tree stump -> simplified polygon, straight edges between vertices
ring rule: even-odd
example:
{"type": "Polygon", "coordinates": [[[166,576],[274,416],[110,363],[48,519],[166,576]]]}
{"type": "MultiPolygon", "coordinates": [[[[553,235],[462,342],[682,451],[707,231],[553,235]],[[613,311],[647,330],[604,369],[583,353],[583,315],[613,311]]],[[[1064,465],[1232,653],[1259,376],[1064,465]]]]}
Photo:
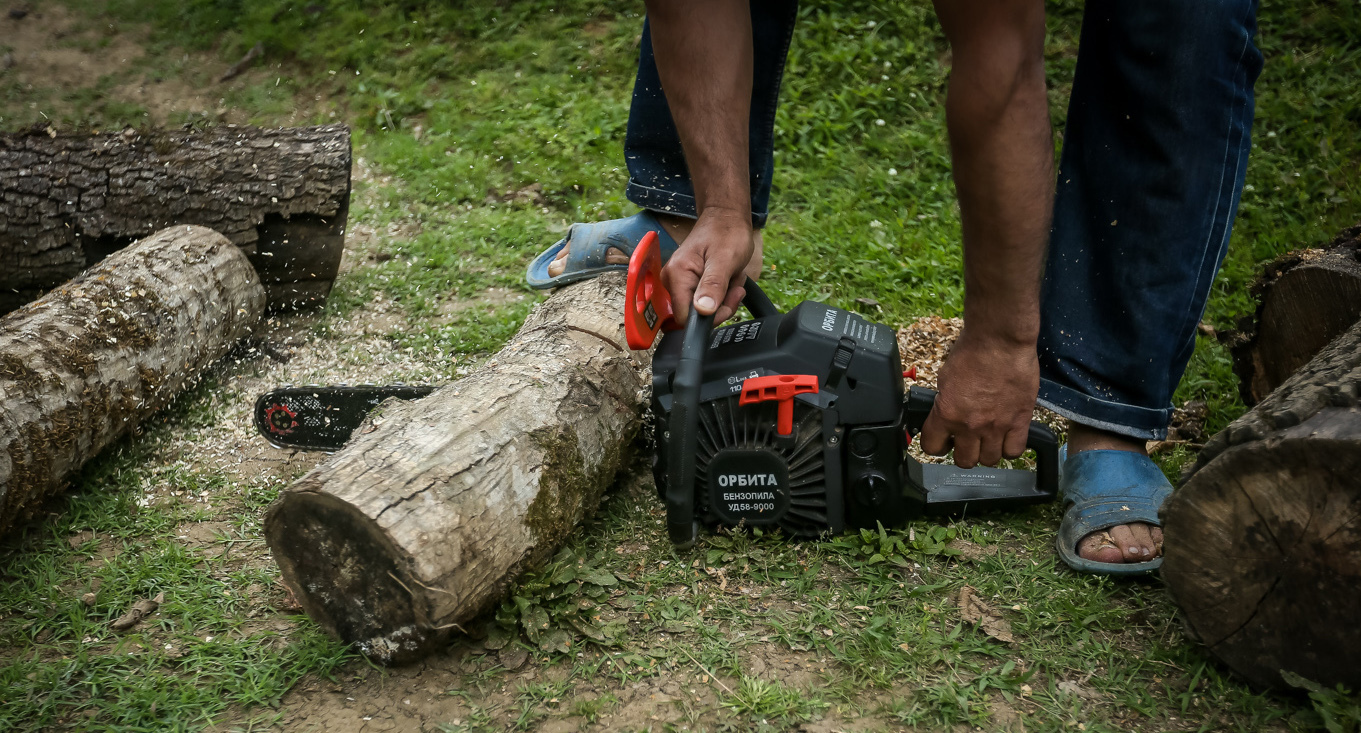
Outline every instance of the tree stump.
{"type": "Polygon", "coordinates": [[[0,453],[0,533],[35,507],[44,496],[60,488],[83,463],[167,403],[258,322],[265,305],[265,293],[244,254],[221,235],[203,227],[181,226],[162,231],[117,253],[61,287],[0,319],[0,453]]]}
{"type": "Polygon", "coordinates": [[[1166,544],[1163,572],[1170,593],[1182,611],[1188,630],[1232,669],[1260,688],[1288,688],[1281,676],[1282,669],[1330,687],[1339,683],[1361,689],[1361,559],[1361,352],[1361,320],[1251,410],[1209,441],[1182,485],[1165,504],[1161,514],[1166,544]]]}
{"type": "Polygon", "coordinates": [[[622,324],[624,276],[613,273],[558,290],[532,313],[513,339],[474,373],[415,402],[387,401],[356,431],[350,443],[283,493],[265,514],[265,536],[286,582],[314,621],[384,664],[415,660],[442,646],[450,631],[497,603],[520,573],[547,560],[584,517],[590,516],[627,456],[643,422],[647,356],[628,351],[622,324]]]}
{"type": "Polygon", "coordinates": [[[156,131],[97,134],[58,134],[42,128],[0,136],[0,314],[15,309],[139,238],[171,225],[192,224],[213,228],[243,249],[264,281],[272,310],[324,302],[340,264],[350,188],[351,153],[348,127],[340,126],[264,129],[228,125],[204,130],[156,131]]]}
{"type": "Polygon", "coordinates": [[[1345,231],[1326,248],[1299,250],[1285,254],[1267,266],[1251,290],[1259,303],[1256,313],[1242,322],[1238,331],[1228,335],[1227,340],[1234,358],[1234,369],[1240,380],[1240,391],[1245,404],[1254,405],[1306,364],[1323,348],[1361,317],[1361,224],[1345,231]]]}

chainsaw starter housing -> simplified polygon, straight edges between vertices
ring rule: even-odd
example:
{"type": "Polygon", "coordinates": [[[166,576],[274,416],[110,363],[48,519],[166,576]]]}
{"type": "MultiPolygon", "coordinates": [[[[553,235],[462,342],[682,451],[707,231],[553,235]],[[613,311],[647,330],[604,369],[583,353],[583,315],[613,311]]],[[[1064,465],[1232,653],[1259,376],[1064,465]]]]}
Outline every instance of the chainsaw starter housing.
{"type": "MultiPolygon", "coordinates": [[[[698,453],[695,457],[695,516],[708,525],[780,527],[787,535],[808,537],[852,527],[895,526],[910,518],[913,508],[903,485],[921,478],[908,475],[904,459],[908,441],[903,421],[904,379],[894,330],[848,311],[808,300],[788,312],[719,327],[708,334],[699,395],[698,453]],[[747,385],[772,384],[773,378],[793,376],[814,387],[783,397],[744,399],[747,385]],[[791,430],[781,431],[781,410],[793,413],[791,430]]],[[[665,332],[653,357],[652,422],[658,444],[653,468],[660,495],[665,495],[673,375],[680,356],[683,330],[665,332]]]]}

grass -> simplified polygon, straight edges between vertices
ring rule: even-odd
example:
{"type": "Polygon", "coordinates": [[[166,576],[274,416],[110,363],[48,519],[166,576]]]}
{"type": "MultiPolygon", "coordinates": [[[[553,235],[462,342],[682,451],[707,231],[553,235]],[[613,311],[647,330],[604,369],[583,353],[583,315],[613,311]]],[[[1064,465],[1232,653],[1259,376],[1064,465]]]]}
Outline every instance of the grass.
{"type": "MultiPolygon", "coordinates": [[[[533,729],[561,719],[621,729],[785,730],[812,720],[854,729],[1024,726],[1028,730],[1248,730],[1358,727],[1354,694],[1313,688],[1311,702],[1253,693],[1185,637],[1159,584],[1076,576],[1057,565],[1052,550],[1056,507],[802,544],[759,533],[705,536],[696,552],[677,557],[665,542],[659,506],[646,486],[620,490],[551,565],[525,578],[485,624],[488,640],[454,647],[465,663],[450,691],[467,709],[433,724],[450,731],[533,729]],[[948,601],[966,583],[1009,621],[1017,641],[1008,645],[961,621],[948,601]],[[662,722],[637,713],[636,684],[668,697],[662,722]],[[516,646],[533,651],[527,673],[503,670],[499,652],[516,646]],[[956,554],[964,541],[983,550],[974,560],[956,554]]],[[[0,70],[0,129],[39,123],[106,129],[153,120],[150,108],[114,95],[128,83],[170,78],[207,90],[234,114],[262,125],[342,120],[353,126],[359,170],[352,221],[377,232],[318,319],[312,339],[342,339],[350,318],[382,302],[401,322],[384,342],[449,379],[511,336],[539,296],[520,285],[524,264],[575,221],[627,215],[621,144],[642,7],[576,0],[503,3],[295,3],[278,0],[69,0],[77,28],[60,42],[96,49],[134,33],[147,54],[80,89],[23,84],[0,70]],[[267,49],[263,64],[236,83],[216,86],[216,75],[258,41],[267,49]]],[[[7,540],[0,554],[0,729],[190,730],[212,721],[268,720],[300,680],[332,679],[351,686],[363,665],[306,620],[290,615],[259,536],[262,507],[295,475],[286,467],[255,480],[184,460],[180,437],[212,435],[225,419],[229,377],[253,367],[225,365],[223,377],[198,387],[142,432],[88,466],[71,495],[7,540]],[[122,637],[106,628],[134,600],[163,590],[168,594],[160,613],[122,637]],[[184,526],[219,522],[212,541],[192,546],[180,537],[184,526]],[[81,600],[98,583],[94,606],[81,600]]],[[[829,2],[803,7],[777,119],[777,169],[764,284],[780,305],[813,298],[851,309],[863,295],[879,300],[886,323],[960,312],[959,229],[943,132],[944,44],[930,10],[918,3],[829,2]]],[[[1261,263],[1294,246],[1323,244],[1361,212],[1361,104],[1353,85],[1361,60],[1361,5],[1292,0],[1263,6],[1259,43],[1266,55],[1245,194],[1230,250],[1205,318],[1221,330],[1253,307],[1246,288],[1261,263]]],[[[1174,401],[1206,400],[1211,433],[1242,412],[1226,352],[1203,337],[1174,401]]],[[[1049,76],[1055,125],[1060,127],[1073,70],[1080,3],[1050,3],[1049,76]]],[[[214,109],[174,108],[162,123],[202,122],[214,109]]],[[[1166,461],[1170,473],[1194,455],[1181,448],[1166,461]]]]}
{"type": "Polygon", "coordinates": [[[281,486],[261,485],[237,510],[238,527],[226,521],[213,543],[224,549],[216,560],[177,541],[179,526],[204,519],[205,511],[180,504],[152,502],[144,491],[153,484],[167,494],[226,495],[221,478],[179,464],[154,461],[167,437],[213,419],[206,394],[217,386],[210,382],[185,395],[145,433],[108,451],[76,480],[83,490],[70,496],[57,516],[8,539],[3,553],[3,602],[0,606],[0,686],[6,704],[0,707],[0,731],[40,727],[83,727],[124,730],[192,730],[232,706],[274,706],[304,673],[328,675],[354,655],[309,624],[290,637],[249,620],[258,614],[262,589],[273,588],[278,571],[266,563],[227,563],[228,548],[258,539],[258,514],[281,486]],[[139,598],[149,598],[166,591],[159,613],[123,635],[108,626],[139,598]]]}

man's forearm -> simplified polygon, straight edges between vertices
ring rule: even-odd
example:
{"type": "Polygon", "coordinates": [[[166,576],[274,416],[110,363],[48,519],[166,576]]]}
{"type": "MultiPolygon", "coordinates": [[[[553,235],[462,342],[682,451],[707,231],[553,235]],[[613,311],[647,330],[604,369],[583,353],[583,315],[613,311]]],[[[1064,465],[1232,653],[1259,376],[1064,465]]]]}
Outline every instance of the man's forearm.
{"type": "Polygon", "coordinates": [[[752,36],[749,4],[744,0],[649,0],[646,4],[651,28],[653,49],[664,92],[678,131],[696,195],[697,213],[701,215],[710,209],[750,216],[748,130],[752,83],[752,36]]]}
{"type": "Polygon", "coordinates": [[[681,141],[696,198],[698,222],[663,270],[663,281],[672,294],[677,317],[685,321],[691,301],[697,310],[721,320],[733,313],[743,293],[744,273],[753,253],[749,174],[749,115],[752,88],[753,44],[749,3],[744,0],[648,0],[653,50],[664,92],[681,141]]]}
{"type": "Polygon", "coordinates": [[[952,45],[953,62],[947,106],[954,175],[960,204],[965,254],[965,327],[977,336],[1018,345],[1033,344],[1038,334],[1040,284],[1053,206],[1053,145],[1048,113],[1043,63],[1044,18],[1042,4],[1031,0],[944,0],[937,9],[952,45]]]}

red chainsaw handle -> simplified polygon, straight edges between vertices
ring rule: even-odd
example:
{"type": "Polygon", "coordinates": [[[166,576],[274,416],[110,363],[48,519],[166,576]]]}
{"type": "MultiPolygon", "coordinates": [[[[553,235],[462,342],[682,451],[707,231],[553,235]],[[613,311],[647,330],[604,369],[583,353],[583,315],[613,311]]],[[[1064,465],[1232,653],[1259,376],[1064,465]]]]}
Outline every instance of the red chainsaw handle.
{"type": "Polygon", "coordinates": [[[674,317],[670,295],[660,279],[662,265],[659,239],[656,232],[650,231],[644,235],[630,258],[627,275],[625,305],[625,328],[629,348],[636,350],[645,350],[651,347],[659,330],[673,331],[680,328],[674,317]]]}

